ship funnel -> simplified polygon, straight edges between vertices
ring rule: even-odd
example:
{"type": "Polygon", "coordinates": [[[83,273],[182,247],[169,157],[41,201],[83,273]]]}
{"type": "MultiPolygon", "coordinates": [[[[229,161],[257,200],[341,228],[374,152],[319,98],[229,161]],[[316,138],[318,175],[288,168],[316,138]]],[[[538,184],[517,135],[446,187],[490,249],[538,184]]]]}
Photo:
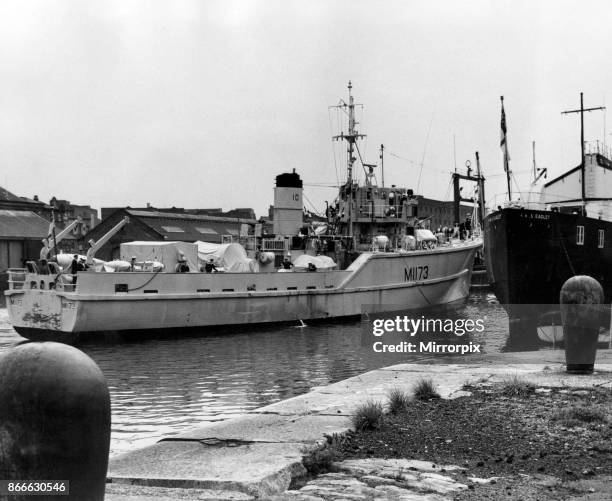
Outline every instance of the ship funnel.
{"type": "Polygon", "coordinates": [[[274,191],[273,228],[274,234],[292,236],[297,235],[303,226],[303,202],[302,198],[303,184],[299,175],[293,168],[293,172],[280,174],[276,178],[276,184],[274,191]]]}

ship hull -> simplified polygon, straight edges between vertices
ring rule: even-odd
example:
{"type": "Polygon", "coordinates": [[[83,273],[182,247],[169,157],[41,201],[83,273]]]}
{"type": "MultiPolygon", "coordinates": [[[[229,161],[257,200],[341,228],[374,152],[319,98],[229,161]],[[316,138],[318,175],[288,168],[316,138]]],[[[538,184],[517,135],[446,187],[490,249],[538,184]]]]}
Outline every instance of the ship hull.
{"type": "Polygon", "coordinates": [[[26,278],[24,288],[5,291],[10,320],[15,329],[28,338],[74,341],[80,336],[113,332],[121,333],[213,328],[327,319],[356,316],[362,313],[412,309],[457,302],[468,297],[474,254],[480,246],[480,242],[471,242],[455,248],[442,248],[425,252],[399,253],[369,253],[361,255],[347,270],[323,272],[205,274],[137,273],[83,273],[79,275],[77,289],[73,292],[44,288],[27,289],[28,283],[39,281],[39,276],[26,278]]]}
{"type": "Polygon", "coordinates": [[[485,220],[485,258],[489,282],[499,300],[508,311],[510,336],[508,342],[513,348],[528,349],[537,347],[539,343],[537,329],[546,315],[558,308],[560,291],[566,280],[576,275],[587,275],[593,277],[602,285],[607,303],[612,297],[612,223],[580,215],[547,211],[507,208],[490,214],[485,220]]]}
{"type": "Polygon", "coordinates": [[[490,214],[485,221],[485,256],[489,281],[499,301],[504,304],[558,304],[560,289],[566,280],[575,275],[588,275],[598,280],[604,289],[607,301],[612,295],[612,223],[584,216],[554,212],[509,208],[490,214]],[[580,244],[577,236],[579,226],[584,228],[584,240],[580,244]],[[599,230],[603,230],[603,244],[599,239],[599,230]]]}

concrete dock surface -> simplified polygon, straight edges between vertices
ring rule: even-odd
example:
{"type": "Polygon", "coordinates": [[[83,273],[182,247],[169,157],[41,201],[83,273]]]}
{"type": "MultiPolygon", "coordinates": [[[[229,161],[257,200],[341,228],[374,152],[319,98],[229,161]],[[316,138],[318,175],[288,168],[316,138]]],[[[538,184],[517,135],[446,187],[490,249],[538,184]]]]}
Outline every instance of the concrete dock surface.
{"type": "Polygon", "coordinates": [[[298,491],[286,492],[293,480],[306,474],[302,458],[307,452],[324,444],[327,436],[344,433],[351,428],[350,417],[358,406],[371,399],[385,401],[390,389],[397,388],[409,391],[420,378],[431,378],[442,398],[453,398],[467,394],[462,388],[466,383],[502,381],[516,375],[539,387],[587,388],[596,386],[612,388],[612,350],[599,350],[593,375],[570,375],[565,372],[565,353],[561,349],[434,359],[429,362],[402,364],[375,370],[324,387],[316,388],[306,394],[251,411],[239,417],[194,428],[145,448],[124,454],[110,461],[105,500],[113,501],[200,499],[237,500],[262,499],[334,499],[334,486],[354,488],[354,496],[345,495],[345,499],[404,499],[435,500],[450,499],[452,492],[466,487],[440,472],[454,468],[451,464],[441,467],[425,461],[379,460],[344,461],[338,473],[324,475],[298,491]],[[405,489],[399,489],[387,482],[398,470],[406,472],[405,489]],[[321,498],[321,489],[329,495],[321,498]],[[400,466],[391,462],[404,461],[400,466]]]}

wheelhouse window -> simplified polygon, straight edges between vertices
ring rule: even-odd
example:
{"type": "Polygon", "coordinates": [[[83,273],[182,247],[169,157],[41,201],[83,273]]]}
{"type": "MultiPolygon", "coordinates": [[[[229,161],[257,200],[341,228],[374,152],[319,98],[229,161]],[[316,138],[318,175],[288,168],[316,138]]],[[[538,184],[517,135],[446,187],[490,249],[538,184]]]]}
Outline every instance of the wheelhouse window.
{"type": "Polygon", "coordinates": [[[584,245],[584,226],[579,225],[577,226],[576,239],[576,244],[579,245],[584,245]]]}
{"type": "Polygon", "coordinates": [[[598,232],[598,248],[603,248],[604,246],[604,242],[605,234],[603,229],[599,229],[598,232]]]}

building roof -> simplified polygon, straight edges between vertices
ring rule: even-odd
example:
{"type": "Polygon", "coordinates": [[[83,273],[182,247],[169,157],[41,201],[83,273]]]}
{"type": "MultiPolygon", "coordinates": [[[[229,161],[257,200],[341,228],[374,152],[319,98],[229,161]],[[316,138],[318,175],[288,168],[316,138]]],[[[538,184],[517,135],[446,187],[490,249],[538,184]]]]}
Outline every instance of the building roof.
{"type": "Polygon", "coordinates": [[[19,202],[32,204],[40,206],[47,206],[47,204],[39,200],[36,200],[25,197],[21,197],[14,194],[2,187],[0,187],[0,201],[19,202]]]}
{"type": "Polygon", "coordinates": [[[205,240],[213,238],[219,238],[223,235],[239,236],[240,224],[256,224],[256,220],[248,219],[220,217],[205,215],[195,215],[180,213],[172,213],[152,211],[143,211],[126,209],[125,212],[130,216],[138,218],[140,222],[148,226],[162,237],[168,240],[190,241],[205,240]]]}
{"type": "Polygon", "coordinates": [[[0,187],[0,200],[9,201],[23,201],[21,198],[15,195],[4,188],[0,187]]]}
{"type": "Polygon", "coordinates": [[[0,239],[5,238],[14,238],[41,239],[47,236],[49,229],[49,222],[31,211],[0,210],[0,239]]]}
{"type": "Polygon", "coordinates": [[[21,210],[29,210],[30,208],[36,210],[51,210],[50,206],[40,200],[36,200],[25,197],[21,197],[14,194],[2,187],[0,187],[0,206],[4,207],[10,210],[13,209],[20,211],[21,210]]]}
{"type": "Polygon", "coordinates": [[[145,211],[126,209],[127,213],[137,217],[170,219],[198,221],[212,221],[220,223],[231,223],[235,224],[239,223],[252,224],[258,222],[254,219],[237,218],[214,216],[202,214],[197,215],[193,214],[150,211],[145,211]]]}

